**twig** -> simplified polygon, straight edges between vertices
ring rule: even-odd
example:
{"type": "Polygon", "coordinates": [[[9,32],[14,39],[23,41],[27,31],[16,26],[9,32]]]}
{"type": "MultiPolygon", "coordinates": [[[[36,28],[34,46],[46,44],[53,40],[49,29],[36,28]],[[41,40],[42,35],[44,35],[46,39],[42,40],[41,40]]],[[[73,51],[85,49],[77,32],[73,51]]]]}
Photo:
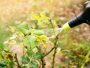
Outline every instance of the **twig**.
{"type": "MultiPolygon", "coordinates": [[[[57,47],[57,42],[59,33],[58,35],[57,33],[56,38],[54,45],[54,48],[50,50],[53,50],[54,49],[53,59],[52,64],[52,68],[54,68],[55,59],[57,47]]],[[[52,21],[50,19],[52,27],[54,28],[52,21]]],[[[54,31],[54,30],[53,29],[53,31],[54,31]]]]}
{"type": "MultiPolygon", "coordinates": [[[[42,64],[42,68],[45,68],[45,64],[43,58],[44,60],[44,57],[51,53],[55,47],[52,48],[52,49],[43,56],[42,56],[41,60],[42,64]]],[[[50,20],[52,27],[54,27],[51,21],[51,18],[50,20]]]]}
{"type": "MultiPolygon", "coordinates": [[[[41,59],[42,64],[42,68],[45,68],[45,64],[43,59],[45,59],[43,58],[50,54],[53,50],[54,49],[56,48],[54,46],[50,51],[45,54],[41,59]]],[[[55,54],[54,53],[54,55],[55,55],[55,54]]],[[[54,58],[55,58],[55,57],[54,56],[54,58]]]]}
{"type": "Polygon", "coordinates": [[[42,68],[45,68],[45,64],[43,59],[44,59],[42,56],[41,60],[42,64],[42,68]]]}
{"type": "Polygon", "coordinates": [[[57,47],[55,47],[53,56],[52,67],[53,68],[54,68],[55,59],[56,53],[56,51],[57,47]]]}
{"type": "Polygon", "coordinates": [[[17,62],[18,68],[21,68],[21,64],[20,66],[17,56],[17,54],[15,54],[16,64],[17,62]]]}
{"type": "Polygon", "coordinates": [[[56,40],[54,44],[55,46],[53,47],[55,47],[54,51],[52,64],[52,68],[54,68],[55,59],[57,47],[57,42],[59,33],[56,37],[56,40]]]}
{"type": "Polygon", "coordinates": [[[43,58],[49,54],[53,51],[54,48],[55,50],[55,47],[53,47],[53,48],[43,56],[43,58]]]}
{"type": "MultiPolygon", "coordinates": [[[[46,68],[45,67],[44,57],[42,56],[40,60],[41,60],[41,62],[42,68],[46,68]]],[[[41,49],[37,46],[36,46],[38,50],[38,52],[39,50],[41,54],[41,49]]]]}
{"type": "Polygon", "coordinates": [[[56,48],[54,46],[52,49],[43,56],[42,56],[41,60],[42,64],[42,68],[45,68],[45,63],[43,59],[45,59],[43,58],[50,54],[53,50],[54,49],[56,48]]]}

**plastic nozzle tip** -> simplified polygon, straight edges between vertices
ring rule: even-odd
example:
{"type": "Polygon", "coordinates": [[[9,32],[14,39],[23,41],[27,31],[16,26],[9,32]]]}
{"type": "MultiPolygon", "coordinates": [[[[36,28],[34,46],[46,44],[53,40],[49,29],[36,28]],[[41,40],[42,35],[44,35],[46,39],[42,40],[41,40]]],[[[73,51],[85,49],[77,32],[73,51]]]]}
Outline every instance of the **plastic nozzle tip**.
{"type": "Polygon", "coordinates": [[[69,30],[71,28],[68,23],[69,22],[65,23],[62,27],[63,30],[69,30]]]}

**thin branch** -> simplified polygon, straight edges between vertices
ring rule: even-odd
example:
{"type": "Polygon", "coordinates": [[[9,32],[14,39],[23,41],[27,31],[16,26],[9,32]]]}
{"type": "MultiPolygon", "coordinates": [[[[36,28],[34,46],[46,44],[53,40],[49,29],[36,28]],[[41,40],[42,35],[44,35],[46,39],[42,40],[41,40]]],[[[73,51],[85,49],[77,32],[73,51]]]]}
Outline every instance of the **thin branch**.
{"type": "Polygon", "coordinates": [[[41,60],[42,64],[42,68],[45,68],[45,63],[43,59],[45,59],[43,58],[50,54],[53,50],[54,49],[56,48],[54,46],[52,49],[43,56],[42,56],[41,60]]]}
{"type": "Polygon", "coordinates": [[[54,48],[55,50],[55,47],[53,47],[53,48],[43,56],[43,58],[49,54],[53,51],[54,48]]]}
{"type": "MultiPolygon", "coordinates": [[[[54,68],[55,59],[57,47],[57,43],[58,37],[59,34],[57,34],[56,38],[54,39],[56,39],[54,44],[54,48],[50,50],[52,51],[54,49],[53,59],[52,64],[52,68],[54,68]]],[[[52,21],[51,20],[51,24],[54,29],[54,27],[52,21]]],[[[54,30],[53,29],[53,31],[54,31],[54,30]]]]}
{"type": "MultiPolygon", "coordinates": [[[[46,68],[45,67],[44,57],[42,56],[40,60],[41,60],[41,62],[42,68],[46,68]]],[[[37,46],[38,51],[42,52],[41,51],[41,49],[37,46]]]]}
{"type": "Polygon", "coordinates": [[[54,44],[55,46],[53,47],[55,47],[54,51],[52,64],[52,68],[54,68],[55,59],[57,47],[58,36],[59,34],[56,36],[56,40],[54,44]]]}
{"type": "Polygon", "coordinates": [[[55,59],[56,53],[56,51],[57,47],[55,47],[53,56],[52,67],[53,68],[54,68],[55,59]]]}
{"type": "Polygon", "coordinates": [[[44,59],[42,56],[41,60],[42,64],[42,68],[45,68],[45,64],[43,59],[44,59]]]}
{"type": "Polygon", "coordinates": [[[45,57],[48,55],[54,50],[54,55],[53,55],[53,62],[52,62],[52,66],[54,68],[54,62],[55,62],[54,60],[55,60],[56,50],[58,48],[55,46],[41,58],[41,62],[42,62],[42,68],[45,68],[45,64],[43,58],[45,57]],[[55,50],[54,49],[55,49],[55,50]]]}
{"type": "Polygon", "coordinates": [[[17,56],[17,54],[15,54],[16,64],[17,62],[18,68],[21,68],[21,64],[20,66],[17,56]]]}

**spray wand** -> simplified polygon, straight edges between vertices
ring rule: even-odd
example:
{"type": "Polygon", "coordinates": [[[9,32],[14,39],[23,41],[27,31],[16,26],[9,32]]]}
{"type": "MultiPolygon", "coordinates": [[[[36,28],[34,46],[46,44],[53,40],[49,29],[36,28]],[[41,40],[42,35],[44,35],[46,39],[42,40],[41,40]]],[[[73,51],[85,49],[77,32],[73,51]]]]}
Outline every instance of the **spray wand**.
{"type": "Polygon", "coordinates": [[[51,35],[54,31],[56,37],[62,30],[67,30],[74,27],[79,25],[85,23],[89,25],[90,25],[90,1],[87,1],[84,6],[84,8],[82,12],[78,14],[78,15],[67,22],[60,28],[55,28],[53,32],[53,29],[49,30],[46,30],[45,32],[47,36],[51,36],[51,35]]]}
{"type": "Polygon", "coordinates": [[[84,8],[82,12],[72,19],[70,20],[62,26],[62,29],[65,30],[72,28],[79,25],[83,23],[85,23],[89,25],[90,25],[90,1],[87,1],[84,6],[84,8]]]}

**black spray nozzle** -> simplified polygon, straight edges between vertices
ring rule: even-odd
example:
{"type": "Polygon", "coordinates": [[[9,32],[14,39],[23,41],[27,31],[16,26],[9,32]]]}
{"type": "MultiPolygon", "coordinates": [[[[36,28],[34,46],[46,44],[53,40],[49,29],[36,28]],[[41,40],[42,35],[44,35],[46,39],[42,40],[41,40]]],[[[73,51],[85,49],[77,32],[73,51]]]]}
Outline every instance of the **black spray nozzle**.
{"type": "Polygon", "coordinates": [[[69,21],[68,22],[68,23],[71,28],[78,25],[84,23],[88,23],[86,24],[90,25],[90,1],[87,1],[85,4],[83,11],[74,18],[69,21]]]}

